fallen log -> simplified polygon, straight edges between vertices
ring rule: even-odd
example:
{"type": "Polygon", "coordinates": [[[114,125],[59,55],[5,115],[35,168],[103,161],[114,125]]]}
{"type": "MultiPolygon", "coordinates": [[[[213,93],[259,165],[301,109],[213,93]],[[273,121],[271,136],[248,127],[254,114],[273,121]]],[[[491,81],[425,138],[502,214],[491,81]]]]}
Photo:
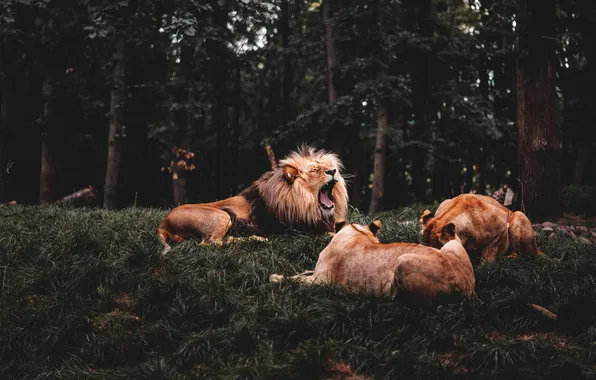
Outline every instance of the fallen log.
{"type": "Polygon", "coordinates": [[[77,191],[58,200],[53,203],[61,204],[73,201],[80,200],[89,201],[95,199],[96,195],[95,191],[90,184],[88,187],[77,191]]]}
{"type": "Polygon", "coordinates": [[[554,313],[547,309],[541,306],[534,304],[528,304],[528,305],[532,310],[536,312],[543,317],[552,321],[556,321],[558,320],[558,316],[554,313]]]}

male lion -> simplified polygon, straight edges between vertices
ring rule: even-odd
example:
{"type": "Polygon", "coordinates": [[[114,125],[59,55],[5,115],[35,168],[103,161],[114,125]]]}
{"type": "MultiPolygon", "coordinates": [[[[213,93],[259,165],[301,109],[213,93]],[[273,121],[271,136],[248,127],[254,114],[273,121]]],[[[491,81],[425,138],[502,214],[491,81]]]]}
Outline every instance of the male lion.
{"type": "MultiPolygon", "coordinates": [[[[420,244],[410,243],[401,243],[381,244],[377,237],[381,227],[381,222],[376,220],[367,226],[354,223],[349,223],[345,220],[338,220],[335,226],[336,234],[328,245],[320,254],[314,271],[308,271],[289,278],[305,283],[337,283],[352,291],[373,293],[379,295],[385,295],[410,304],[427,301],[440,294],[448,294],[454,291],[467,295],[474,291],[475,279],[473,268],[467,253],[457,238],[443,246],[440,250],[420,244]]],[[[274,274],[269,277],[271,282],[280,282],[285,276],[274,274]]]]}
{"type": "Polygon", "coordinates": [[[156,232],[166,245],[162,255],[170,250],[169,242],[179,242],[188,238],[201,238],[203,243],[221,243],[224,236],[246,232],[258,235],[258,239],[267,234],[282,233],[290,230],[317,233],[332,232],[335,219],[345,217],[348,205],[348,197],[345,182],[341,174],[343,166],[338,157],[334,154],[307,146],[303,146],[279,162],[279,167],[264,174],[238,195],[217,202],[198,204],[186,204],[174,208],[161,223],[156,232]]]}
{"type": "Polygon", "coordinates": [[[423,240],[426,245],[439,248],[454,238],[449,226],[454,224],[461,240],[473,263],[492,261],[498,256],[517,255],[534,256],[543,254],[537,247],[535,236],[530,220],[520,211],[513,212],[491,197],[474,194],[462,194],[454,198],[443,201],[433,217],[428,209],[423,212],[421,218],[423,240]]]}

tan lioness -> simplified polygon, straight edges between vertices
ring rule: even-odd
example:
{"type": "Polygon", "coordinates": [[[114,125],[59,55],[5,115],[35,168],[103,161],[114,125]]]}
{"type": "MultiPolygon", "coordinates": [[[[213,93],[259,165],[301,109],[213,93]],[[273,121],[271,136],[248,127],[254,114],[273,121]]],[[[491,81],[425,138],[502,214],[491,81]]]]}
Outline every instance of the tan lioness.
{"type": "Polygon", "coordinates": [[[454,238],[450,225],[454,225],[458,235],[473,263],[493,260],[498,256],[516,255],[535,256],[543,253],[537,248],[535,235],[530,221],[525,214],[519,211],[513,212],[492,198],[484,195],[468,194],[462,194],[454,198],[443,201],[433,216],[429,210],[425,210],[421,216],[422,232],[424,243],[432,247],[439,248],[454,238]]]}
{"type": "MultiPolygon", "coordinates": [[[[454,291],[469,295],[474,291],[475,279],[473,268],[466,251],[456,238],[443,246],[440,250],[419,244],[409,243],[401,243],[381,244],[377,237],[381,227],[381,222],[376,220],[367,226],[340,220],[335,223],[336,234],[328,245],[320,254],[314,270],[290,277],[304,283],[337,283],[352,291],[373,293],[379,295],[386,295],[405,302],[427,301],[440,294],[448,294],[454,291]]],[[[274,274],[269,278],[273,282],[281,281],[284,276],[274,274]]]]}

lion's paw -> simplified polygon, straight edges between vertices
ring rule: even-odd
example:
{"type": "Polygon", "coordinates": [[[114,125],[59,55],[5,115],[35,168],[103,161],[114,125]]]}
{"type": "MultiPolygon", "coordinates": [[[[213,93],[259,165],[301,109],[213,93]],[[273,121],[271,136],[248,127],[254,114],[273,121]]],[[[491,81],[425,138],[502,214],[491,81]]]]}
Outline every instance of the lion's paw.
{"type": "Polygon", "coordinates": [[[284,278],[284,276],[282,275],[277,274],[274,274],[270,275],[270,282],[281,282],[284,278]]]}
{"type": "Polygon", "coordinates": [[[258,236],[252,236],[248,238],[250,239],[248,240],[263,242],[267,242],[270,240],[264,237],[258,236]]]}

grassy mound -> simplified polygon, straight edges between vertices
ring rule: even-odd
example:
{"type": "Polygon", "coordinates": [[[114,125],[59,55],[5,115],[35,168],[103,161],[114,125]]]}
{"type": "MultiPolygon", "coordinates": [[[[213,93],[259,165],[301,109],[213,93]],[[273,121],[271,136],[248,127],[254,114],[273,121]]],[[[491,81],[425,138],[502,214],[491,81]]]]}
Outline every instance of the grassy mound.
{"type": "MultiPolygon", "coordinates": [[[[190,240],[173,249],[166,258],[160,258],[161,245],[153,233],[165,211],[135,208],[117,212],[73,208],[0,206],[0,379],[174,379],[197,378],[303,379],[340,378],[339,370],[328,363],[346,364],[359,375],[380,379],[493,379],[517,378],[532,379],[589,378],[596,375],[596,309],[596,248],[557,234],[551,240],[539,234],[539,246],[552,260],[503,259],[477,268],[477,297],[473,299],[444,298],[422,309],[412,310],[381,297],[351,295],[333,286],[301,286],[290,282],[268,283],[271,273],[293,274],[314,267],[319,251],[327,244],[329,237],[274,237],[269,243],[246,242],[220,248],[202,246],[190,240]],[[526,305],[536,303],[556,312],[560,319],[555,322],[542,318],[526,305]]],[[[380,241],[419,241],[418,208],[383,214],[380,241]]],[[[368,223],[373,219],[353,213],[349,219],[368,223]]]]}

